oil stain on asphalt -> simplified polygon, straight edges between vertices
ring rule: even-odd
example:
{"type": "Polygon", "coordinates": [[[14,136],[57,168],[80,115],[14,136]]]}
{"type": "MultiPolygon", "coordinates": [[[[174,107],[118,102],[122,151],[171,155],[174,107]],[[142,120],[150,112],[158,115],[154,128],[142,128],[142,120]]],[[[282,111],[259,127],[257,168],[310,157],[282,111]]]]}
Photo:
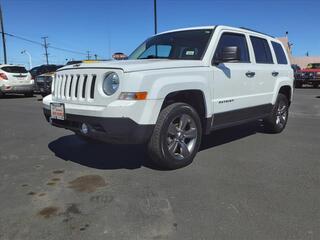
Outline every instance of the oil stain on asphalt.
{"type": "Polygon", "coordinates": [[[52,207],[47,207],[42,209],[42,210],[39,211],[38,215],[43,217],[45,218],[49,218],[53,216],[56,216],[58,212],[59,208],[51,206],[52,207]]]}
{"type": "Polygon", "coordinates": [[[77,178],[69,183],[69,188],[70,188],[78,192],[83,192],[90,193],[95,192],[97,188],[103,187],[107,185],[105,181],[101,176],[95,175],[85,175],[87,176],[82,176],[77,178]]]}

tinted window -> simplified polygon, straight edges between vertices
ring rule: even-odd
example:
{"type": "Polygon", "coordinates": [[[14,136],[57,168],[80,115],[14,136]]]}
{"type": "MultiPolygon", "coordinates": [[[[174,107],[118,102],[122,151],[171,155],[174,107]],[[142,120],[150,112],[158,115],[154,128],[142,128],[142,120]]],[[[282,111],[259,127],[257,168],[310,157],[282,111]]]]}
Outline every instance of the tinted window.
{"type": "Polygon", "coordinates": [[[273,61],[270,48],[268,43],[266,39],[250,36],[252,37],[250,37],[254,51],[256,62],[257,63],[273,63],[273,61]]]}
{"type": "Polygon", "coordinates": [[[281,45],[281,44],[274,42],[272,42],[273,49],[274,49],[278,64],[286,64],[288,63],[287,60],[285,53],[281,45]]]}
{"type": "Polygon", "coordinates": [[[1,69],[6,72],[11,73],[25,73],[29,72],[23,67],[15,66],[4,66],[6,67],[2,67],[1,69]]]}
{"type": "Polygon", "coordinates": [[[150,47],[145,51],[143,53],[139,58],[148,58],[148,56],[152,56],[152,57],[156,56],[160,58],[168,58],[170,54],[171,50],[171,46],[167,45],[153,45],[150,47]]]}
{"type": "Polygon", "coordinates": [[[129,57],[129,59],[142,59],[159,58],[176,59],[180,59],[201,60],[207,48],[208,43],[209,43],[212,31],[211,29],[205,29],[203,30],[193,30],[172,32],[158,35],[151,38],[147,40],[136,49],[129,57]],[[156,51],[156,46],[158,47],[158,51],[156,51]]]}
{"type": "Polygon", "coordinates": [[[217,60],[221,59],[222,53],[223,48],[230,46],[236,46],[239,48],[240,52],[240,62],[250,62],[249,57],[248,49],[246,40],[245,35],[239,34],[228,33],[224,33],[221,37],[218,44],[214,57],[217,60]]]}

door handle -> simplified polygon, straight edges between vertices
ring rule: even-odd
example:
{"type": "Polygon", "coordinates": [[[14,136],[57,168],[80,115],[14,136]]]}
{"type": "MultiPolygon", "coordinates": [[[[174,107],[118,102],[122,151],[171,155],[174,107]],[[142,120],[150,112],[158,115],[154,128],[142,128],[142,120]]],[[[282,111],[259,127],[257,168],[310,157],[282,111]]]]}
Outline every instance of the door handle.
{"type": "Polygon", "coordinates": [[[273,76],[275,77],[279,75],[279,72],[273,71],[272,73],[272,77],[273,76]]]}
{"type": "Polygon", "coordinates": [[[249,71],[247,73],[246,71],[246,76],[249,77],[250,77],[250,78],[255,76],[255,72],[249,71]]]}

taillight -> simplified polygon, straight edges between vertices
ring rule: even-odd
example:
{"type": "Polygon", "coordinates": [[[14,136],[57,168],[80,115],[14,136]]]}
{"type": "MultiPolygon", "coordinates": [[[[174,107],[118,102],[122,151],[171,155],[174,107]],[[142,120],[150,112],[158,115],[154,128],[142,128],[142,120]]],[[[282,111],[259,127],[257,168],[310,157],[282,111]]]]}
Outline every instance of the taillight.
{"type": "Polygon", "coordinates": [[[4,73],[0,73],[0,80],[8,80],[7,75],[4,73]]]}

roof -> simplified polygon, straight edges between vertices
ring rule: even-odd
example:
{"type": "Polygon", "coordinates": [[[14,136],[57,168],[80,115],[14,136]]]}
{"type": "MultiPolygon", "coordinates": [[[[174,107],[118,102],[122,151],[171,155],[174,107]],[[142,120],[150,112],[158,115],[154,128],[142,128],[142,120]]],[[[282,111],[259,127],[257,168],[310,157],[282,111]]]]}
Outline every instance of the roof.
{"type": "Polygon", "coordinates": [[[163,32],[162,32],[156,35],[159,35],[167,33],[182,31],[196,30],[207,29],[214,29],[219,27],[220,28],[226,29],[239,31],[252,34],[259,35],[266,37],[272,38],[276,39],[273,36],[254,30],[242,27],[235,27],[223,25],[211,25],[207,26],[200,26],[184,28],[176,29],[163,32]]]}

